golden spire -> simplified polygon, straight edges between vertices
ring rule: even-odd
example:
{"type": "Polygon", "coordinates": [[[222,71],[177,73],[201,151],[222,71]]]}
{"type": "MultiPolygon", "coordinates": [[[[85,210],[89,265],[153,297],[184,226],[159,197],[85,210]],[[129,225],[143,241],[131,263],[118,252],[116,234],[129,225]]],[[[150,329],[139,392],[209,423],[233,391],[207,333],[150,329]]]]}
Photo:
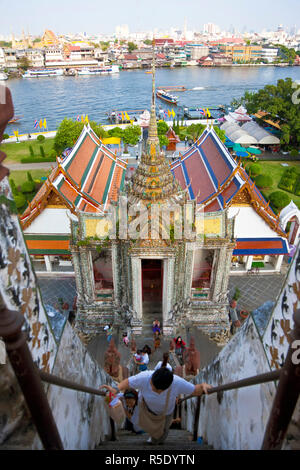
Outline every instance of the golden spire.
{"type": "Polygon", "coordinates": [[[160,152],[159,140],[157,131],[156,114],[155,91],[155,42],[153,39],[153,50],[152,73],[152,97],[150,117],[149,126],[148,132],[147,147],[151,156],[154,156],[154,151],[155,149],[155,154],[160,152]]]}
{"type": "Polygon", "coordinates": [[[142,154],[141,161],[133,176],[132,177],[128,191],[131,201],[143,200],[149,202],[161,202],[178,195],[181,190],[171,171],[169,163],[160,148],[159,139],[157,130],[155,98],[155,43],[153,40],[152,84],[152,95],[150,119],[148,131],[148,137],[145,150],[142,154]]]}

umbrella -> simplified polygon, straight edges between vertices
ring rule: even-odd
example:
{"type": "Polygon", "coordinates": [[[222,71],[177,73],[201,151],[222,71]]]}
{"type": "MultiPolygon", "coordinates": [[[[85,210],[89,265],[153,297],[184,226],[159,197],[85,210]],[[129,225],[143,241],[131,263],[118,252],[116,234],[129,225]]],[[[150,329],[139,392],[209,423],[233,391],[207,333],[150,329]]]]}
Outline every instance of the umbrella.
{"type": "Polygon", "coordinates": [[[229,141],[225,141],[225,146],[229,148],[235,147],[234,146],[235,144],[233,142],[229,141]]]}
{"type": "Polygon", "coordinates": [[[244,151],[236,151],[236,155],[239,157],[245,157],[249,155],[248,152],[244,151]]]}
{"type": "Polygon", "coordinates": [[[260,149],[250,147],[246,149],[247,151],[248,152],[255,155],[258,155],[262,153],[260,149]]]}
{"type": "Polygon", "coordinates": [[[239,144],[234,144],[233,146],[233,150],[236,151],[244,151],[244,148],[239,144]]]}

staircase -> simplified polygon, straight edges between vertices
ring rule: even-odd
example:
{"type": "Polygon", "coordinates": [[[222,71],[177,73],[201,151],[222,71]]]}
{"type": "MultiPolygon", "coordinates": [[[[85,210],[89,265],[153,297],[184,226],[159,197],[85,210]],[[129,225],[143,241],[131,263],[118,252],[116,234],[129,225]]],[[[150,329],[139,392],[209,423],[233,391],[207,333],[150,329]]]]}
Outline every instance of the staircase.
{"type": "Polygon", "coordinates": [[[129,431],[122,430],[118,432],[116,441],[106,441],[100,444],[95,450],[109,451],[140,450],[146,450],[150,451],[155,450],[164,451],[169,450],[174,452],[191,450],[195,451],[206,450],[213,450],[212,447],[205,444],[201,444],[192,440],[192,435],[188,431],[175,429],[170,429],[168,436],[164,444],[156,445],[151,445],[147,444],[148,434],[142,434],[138,435],[129,431]]]}

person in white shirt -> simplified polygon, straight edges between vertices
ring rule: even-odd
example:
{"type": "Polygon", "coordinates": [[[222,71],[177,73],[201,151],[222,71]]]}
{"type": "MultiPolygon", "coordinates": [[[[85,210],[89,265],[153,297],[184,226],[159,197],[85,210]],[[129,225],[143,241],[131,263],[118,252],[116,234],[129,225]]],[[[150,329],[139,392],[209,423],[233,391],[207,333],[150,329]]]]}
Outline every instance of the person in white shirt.
{"type": "Polygon", "coordinates": [[[163,367],[155,371],[145,371],[122,381],[118,386],[118,391],[124,391],[128,388],[131,387],[139,390],[139,402],[143,399],[149,411],[154,415],[162,415],[165,411],[166,417],[163,428],[161,431],[161,437],[154,439],[152,436],[147,442],[150,444],[162,444],[168,436],[169,428],[172,422],[174,409],[176,404],[176,397],[181,394],[191,394],[194,396],[200,396],[204,393],[207,393],[211,386],[205,383],[195,385],[178,376],[173,374],[168,368],[163,367]],[[168,405],[166,411],[165,410],[167,396],[169,394],[168,405]]]}
{"type": "Polygon", "coordinates": [[[172,366],[168,363],[169,357],[169,353],[167,352],[163,354],[163,360],[158,362],[155,367],[154,370],[156,370],[162,367],[166,367],[171,371],[173,371],[172,366]]]}

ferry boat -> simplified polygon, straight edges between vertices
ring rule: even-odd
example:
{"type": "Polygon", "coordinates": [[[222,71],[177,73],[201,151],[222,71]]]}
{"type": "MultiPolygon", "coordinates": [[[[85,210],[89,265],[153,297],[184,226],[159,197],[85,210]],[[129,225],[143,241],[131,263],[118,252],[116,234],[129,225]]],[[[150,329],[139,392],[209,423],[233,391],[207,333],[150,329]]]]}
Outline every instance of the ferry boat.
{"type": "Polygon", "coordinates": [[[8,77],[5,73],[0,71],[0,81],[3,81],[8,79],[8,77]]]}
{"type": "Polygon", "coordinates": [[[63,74],[63,69],[30,69],[32,70],[28,70],[23,74],[22,75],[23,78],[36,78],[45,77],[58,76],[62,76],[63,74]]]}
{"type": "Polygon", "coordinates": [[[108,74],[119,73],[119,66],[115,65],[111,65],[113,66],[105,66],[98,68],[83,68],[77,72],[79,76],[80,75],[91,75],[108,74]]]}
{"type": "Polygon", "coordinates": [[[156,95],[158,98],[167,102],[174,105],[177,105],[178,99],[179,98],[168,93],[164,90],[159,89],[158,91],[157,89],[156,95]]]}

